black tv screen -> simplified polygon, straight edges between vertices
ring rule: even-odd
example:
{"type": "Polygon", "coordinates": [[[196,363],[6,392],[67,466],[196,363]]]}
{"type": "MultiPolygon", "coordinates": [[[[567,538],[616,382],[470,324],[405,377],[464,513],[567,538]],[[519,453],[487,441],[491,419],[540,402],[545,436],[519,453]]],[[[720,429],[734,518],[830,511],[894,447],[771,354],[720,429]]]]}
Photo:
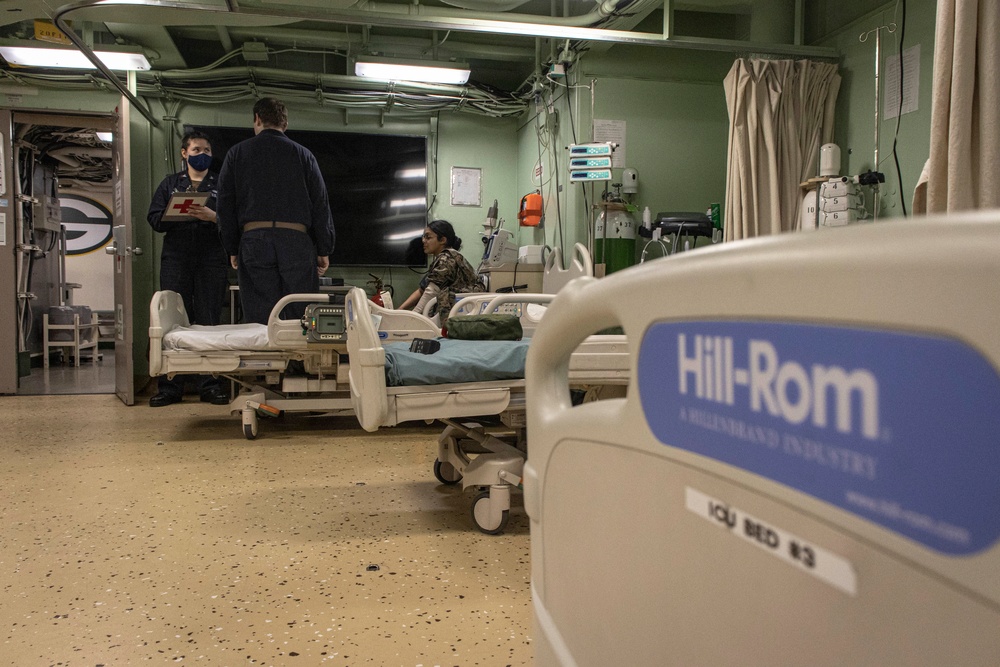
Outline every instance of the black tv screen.
{"type": "MultiPolygon", "coordinates": [[[[286,132],[288,137],[306,147],[315,155],[327,187],[336,234],[335,250],[331,258],[331,266],[425,266],[426,260],[419,239],[426,223],[427,195],[427,138],[419,136],[290,130],[286,132]]],[[[219,170],[230,147],[253,136],[252,128],[186,126],[185,130],[201,130],[211,138],[214,158],[213,168],[219,170]]]]}

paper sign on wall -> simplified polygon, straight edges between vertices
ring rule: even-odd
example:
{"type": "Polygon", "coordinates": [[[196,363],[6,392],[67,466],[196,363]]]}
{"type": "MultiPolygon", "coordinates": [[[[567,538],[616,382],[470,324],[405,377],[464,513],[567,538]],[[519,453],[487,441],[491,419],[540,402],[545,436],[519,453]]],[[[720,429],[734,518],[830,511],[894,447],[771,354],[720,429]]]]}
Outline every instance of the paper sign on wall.
{"type": "Polygon", "coordinates": [[[618,144],[613,154],[612,168],[624,168],[626,164],[626,121],[620,120],[594,119],[594,142],[609,142],[618,144]]]}
{"type": "Polygon", "coordinates": [[[901,60],[899,56],[891,56],[886,59],[886,73],[885,80],[883,114],[886,119],[897,117],[900,113],[905,114],[918,110],[919,83],[920,69],[920,45],[918,44],[903,51],[901,60]],[[900,79],[902,75],[902,104],[900,104],[901,92],[900,79]]]}

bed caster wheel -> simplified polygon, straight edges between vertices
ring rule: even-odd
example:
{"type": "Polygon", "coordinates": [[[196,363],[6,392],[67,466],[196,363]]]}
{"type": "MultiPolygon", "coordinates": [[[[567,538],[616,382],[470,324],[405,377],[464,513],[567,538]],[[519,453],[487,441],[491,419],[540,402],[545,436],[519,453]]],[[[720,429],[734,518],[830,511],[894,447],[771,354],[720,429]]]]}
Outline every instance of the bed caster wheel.
{"type": "Polygon", "coordinates": [[[454,485],[461,481],[462,475],[452,464],[446,461],[435,460],[433,471],[434,475],[439,482],[446,485],[454,485]]]}
{"type": "Polygon", "coordinates": [[[242,420],[243,432],[246,439],[251,440],[257,439],[258,431],[258,419],[255,410],[251,409],[242,409],[242,420]]]}
{"type": "Polygon", "coordinates": [[[481,492],[474,498],[471,510],[471,517],[477,529],[486,534],[497,535],[502,533],[509,520],[509,510],[505,509],[499,512],[493,512],[495,500],[490,499],[490,491],[486,490],[481,492]]]}

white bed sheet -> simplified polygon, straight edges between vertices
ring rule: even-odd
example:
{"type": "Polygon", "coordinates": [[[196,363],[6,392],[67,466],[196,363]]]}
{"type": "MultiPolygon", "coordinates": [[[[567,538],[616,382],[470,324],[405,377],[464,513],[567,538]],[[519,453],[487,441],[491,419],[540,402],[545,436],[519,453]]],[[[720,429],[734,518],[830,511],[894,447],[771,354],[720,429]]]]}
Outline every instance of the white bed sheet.
{"type": "Polygon", "coordinates": [[[269,350],[268,327],[262,324],[252,323],[246,324],[206,326],[200,325],[193,325],[186,327],[176,327],[163,336],[163,349],[171,350],[198,351],[269,350]]]}

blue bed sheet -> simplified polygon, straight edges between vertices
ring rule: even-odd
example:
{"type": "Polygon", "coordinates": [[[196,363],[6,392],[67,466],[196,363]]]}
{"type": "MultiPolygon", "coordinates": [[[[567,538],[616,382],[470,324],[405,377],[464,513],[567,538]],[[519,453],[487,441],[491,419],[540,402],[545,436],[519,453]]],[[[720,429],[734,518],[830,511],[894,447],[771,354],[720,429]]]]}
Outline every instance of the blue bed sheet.
{"type": "Polygon", "coordinates": [[[440,338],[441,348],[436,353],[427,355],[409,351],[409,343],[388,343],[384,345],[386,381],[388,386],[403,386],[428,385],[496,380],[519,379],[524,377],[525,363],[529,340],[515,341],[478,341],[456,340],[440,338]]]}

